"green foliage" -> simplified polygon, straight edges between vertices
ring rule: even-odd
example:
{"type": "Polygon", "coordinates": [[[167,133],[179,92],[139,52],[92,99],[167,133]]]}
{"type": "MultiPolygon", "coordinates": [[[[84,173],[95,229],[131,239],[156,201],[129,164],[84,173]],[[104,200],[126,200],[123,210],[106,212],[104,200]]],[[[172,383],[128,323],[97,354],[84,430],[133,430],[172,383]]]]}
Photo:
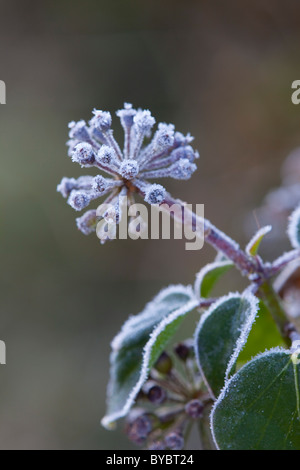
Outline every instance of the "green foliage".
{"type": "Polygon", "coordinates": [[[179,285],[170,287],[160,292],[145,308],[140,314],[130,318],[124,325],[121,331],[112,342],[111,367],[111,376],[108,391],[108,407],[107,414],[102,421],[104,426],[111,427],[114,421],[126,415],[132,405],[137,394],[147,378],[149,370],[166,346],[168,342],[175,333],[185,314],[195,308],[198,303],[191,288],[179,285]]]}
{"type": "Polygon", "coordinates": [[[217,401],[212,413],[211,420],[214,437],[218,448],[225,450],[300,450],[300,426],[299,391],[300,369],[297,358],[285,350],[274,350],[263,354],[252,360],[241,369],[229,380],[217,401]]]}
{"type": "Polygon", "coordinates": [[[246,252],[251,256],[253,256],[257,255],[260,245],[264,237],[272,230],[272,226],[265,226],[258,230],[256,234],[253,237],[248,244],[246,248],[246,252]]]}
{"type": "Polygon", "coordinates": [[[266,349],[270,349],[279,346],[284,346],[284,342],[272,317],[270,312],[262,301],[260,300],[258,313],[254,324],[253,325],[246,343],[238,358],[238,365],[242,365],[249,361],[258,354],[263,353],[266,349]]]}
{"type": "Polygon", "coordinates": [[[213,263],[208,264],[197,274],[195,286],[195,293],[201,298],[207,298],[210,294],[214,286],[221,276],[227,272],[233,265],[232,261],[226,260],[221,261],[217,261],[213,263]]]}
{"type": "Polygon", "coordinates": [[[247,293],[242,296],[239,294],[231,294],[222,298],[211,307],[202,317],[196,331],[195,340],[196,353],[199,367],[213,396],[217,396],[224,385],[225,378],[229,376],[236,363],[238,356],[246,341],[257,312],[257,302],[255,298],[252,294],[247,293]]]}

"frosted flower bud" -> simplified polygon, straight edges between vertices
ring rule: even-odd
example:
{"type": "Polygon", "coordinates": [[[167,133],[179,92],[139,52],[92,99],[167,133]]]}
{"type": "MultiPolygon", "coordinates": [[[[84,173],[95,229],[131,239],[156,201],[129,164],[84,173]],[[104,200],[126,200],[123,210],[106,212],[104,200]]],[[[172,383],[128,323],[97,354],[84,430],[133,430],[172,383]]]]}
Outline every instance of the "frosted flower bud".
{"type": "Polygon", "coordinates": [[[135,116],[134,117],[134,124],[135,124],[141,133],[147,134],[151,129],[155,123],[155,119],[151,116],[151,114],[149,110],[139,110],[135,116]]]}
{"type": "Polygon", "coordinates": [[[94,117],[92,121],[95,127],[99,129],[100,131],[104,132],[110,129],[112,121],[111,114],[108,112],[94,109],[93,111],[94,117]]]}
{"type": "Polygon", "coordinates": [[[85,175],[81,176],[76,180],[76,188],[73,189],[84,189],[88,190],[92,189],[93,180],[93,176],[85,175]]]}
{"type": "Polygon", "coordinates": [[[64,198],[67,198],[70,194],[72,190],[76,187],[76,180],[75,178],[71,178],[64,177],[61,181],[57,187],[57,191],[61,193],[64,198]]]}
{"type": "Polygon", "coordinates": [[[115,153],[112,147],[106,145],[102,145],[96,156],[96,161],[102,164],[109,165],[115,160],[115,153]]]}
{"type": "Polygon", "coordinates": [[[89,143],[83,142],[81,142],[76,145],[73,151],[72,156],[72,161],[80,163],[82,165],[91,165],[95,162],[95,157],[94,152],[92,147],[89,143]]]}
{"type": "Polygon", "coordinates": [[[136,160],[130,159],[126,159],[121,163],[119,171],[122,177],[129,180],[134,178],[138,175],[139,171],[139,166],[136,160]]]}
{"type": "Polygon", "coordinates": [[[175,132],[174,139],[174,146],[176,147],[190,144],[194,139],[189,133],[185,136],[180,132],[175,132]]]}
{"type": "Polygon", "coordinates": [[[77,180],[73,178],[63,178],[61,182],[57,187],[57,191],[61,193],[64,198],[65,196],[65,198],[69,196],[72,190],[77,189],[75,190],[82,189],[88,190],[92,189],[93,176],[89,176],[85,175],[87,176],[82,176],[77,179],[77,180]]]}
{"type": "Polygon", "coordinates": [[[173,145],[174,141],[174,125],[170,124],[160,123],[158,126],[158,130],[155,135],[155,142],[158,147],[162,150],[167,149],[173,145]]]}
{"type": "Polygon", "coordinates": [[[67,141],[66,144],[68,148],[68,156],[71,157],[72,157],[72,155],[74,148],[78,142],[76,139],[71,139],[67,141]]]}
{"type": "Polygon", "coordinates": [[[116,113],[116,114],[120,119],[122,126],[126,128],[127,127],[131,127],[133,124],[134,117],[136,114],[136,110],[131,107],[133,106],[129,103],[124,103],[124,109],[118,110],[116,113]]]}
{"type": "Polygon", "coordinates": [[[185,411],[191,418],[195,419],[199,419],[203,414],[204,407],[203,403],[199,400],[197,399],[193,399],[187,403],[185,407],[185,411]]]}
{"type": "Polygon", "coordinates": [[[96,214],[96,210],[89,210],[91,211],[87,211],[84,215],[79,218],[76,219],[76,223],[78,228],[84,235],[88,235],[95,231],[96,229],[96,225],[99,219],[98,218],[96,214]]]}
{"type": "Polygon", "coordinates": [[[170,176],[176,179],[186,180],[190,178],[193,173],[195,172],[197,168],[195,164],[190,162],[188,159],[182,159],[172,165],[169,169],[169,176],[170,176]]]}
{"type": "Polygon", "coordinates": [[[167,436],[166,436],[164,441],[166,446],[167,447],[171,450],[182,450],[184,447],[184,440],[183,435],[179,432],[175,432],[177,431],[169,433],[167,436]]]}
{"type": "Polygon", "coordinates": [[[176,148],[176,149],[172,151],[171,156],[174,157],[174,161],[176,160],[185,159],[190,160],[188,161],[192,162],[196,159],[194,158],[199,158],[199,155],[197,151],[194,151],[194,150],[191,146],[187,145],[187,146],[176,148]]]}
{"type": "Polygon", "coordinates": [[[158,184],[153,184],[147,188],[145,196],[145,201],[150,204],[160,204],[165,200],[166,192],[165,188],[162,186],[158,184]]]}
{"type": "Polygon", "coordinates": [[[91,132],[91,136],[98,141],[105,144],[106,140],[103,134],[99,129],[94,127],[93,122],[93,120],[89,121],[91,132]]]}
{"type": "Polygon", "coordinates": [[[70,130],[69,133],[69,137],[72,139],[80,140],[82,141],[86,141],[90,139],[90,138],[87,126],[85,120],[81,120],[77,122],[71,121],[68,126],[70,130]]]}
{"type": "Polygon", "coordinates": [[[108,187],[108,183],[106,179],[101,175],[97,175],[93,178],[93,182],[92,189],[100,193],[105,192],[108,187]]]}
{"type": "Polygon", "coordinates": [[[85,191],[80,191],[82,190],[77,191],[73,190],[75,191],[72,191],[68,200],[68,204],[74,209],[78,211],[80,211],[89,205],[90,201],[91,200],[89,196],[85,191]]]}

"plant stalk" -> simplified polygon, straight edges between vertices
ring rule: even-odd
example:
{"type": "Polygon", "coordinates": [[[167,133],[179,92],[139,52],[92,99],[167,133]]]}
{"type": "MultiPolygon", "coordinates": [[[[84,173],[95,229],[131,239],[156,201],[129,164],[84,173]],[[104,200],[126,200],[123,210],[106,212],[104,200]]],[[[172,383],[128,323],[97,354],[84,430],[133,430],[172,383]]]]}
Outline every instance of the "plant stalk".
{"type": "MultiPolygon", "coordinates": [[[[176,220],[182,224],[189,224],[196,236],[200,227],[204,229],[200,231],[198,236],[202,238],[219,252],[223,253],[227,258],[231,260],[244,276],[250,277],[256,274],[255,281],[259,287],[257,293],[262,298],[269,310],[278,328],[283,339],[289,348],[291,344],[289,330],[291,325],[281,305],[280,299],[274,290],[272,286],[269,274],[264,269],[263,263],[258,264],[256,259],[249,256],[241,249],[237,243],[204,218],[200,217],[189,209],[186,204],[178,199],[174,199],[169,194],[161,205],[160,209],[167,212],[176,220]],[[181,214],[176,211],[171,211],[174,204],[181,206],[181,214]]],[[[295,331],[293,325],[291,330],[295,331]]]]}

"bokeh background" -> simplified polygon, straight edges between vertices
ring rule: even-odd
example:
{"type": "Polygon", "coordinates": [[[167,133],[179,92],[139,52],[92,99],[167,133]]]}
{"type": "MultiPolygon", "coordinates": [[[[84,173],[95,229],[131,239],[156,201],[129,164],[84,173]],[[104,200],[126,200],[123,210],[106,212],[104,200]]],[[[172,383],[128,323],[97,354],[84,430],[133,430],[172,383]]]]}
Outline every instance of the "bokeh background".
{"type": "MultiPolygon", "coordinates": [[[[198,252],[185,251],[183,241],[150,240],[146,241],[115,241],[101,247],[96,236],[84,237],[75,227],[75,214],[56,191],[56,186],[63,176],[79,176],[83,172],[66,156],[67,124],[70,120],[89,119],[94,107],[114,112],[126,101],[150,109],[158,121],[174,122],[178,130],[195,135],[195,146],[200,152],[199,169],[189,182],[167,181],[167,188],[176,196],[193,203],[204,203],[206,216],[242,244],[246,243],[245,216],[261,203],[265,193],[280,183],[280,167],[287,154],[300,144],[300,108],[291,103],[291,83],[300,77],[300,3],[296,0],[226,0],[162,0],[158,1],[90,0],[31,1],[0,0],[0,78],[7,84],[7,104],[0,106],[0,222],[0,338],[7,344],[7,366],[0,366],[0,449],[133,449],[120,429],[113,434],[101,428],[100,420],[104,413],[110,342],[129,314],[137,313],[161,288],[171,283],[192,283],[196,272],[214,256],[213,249],[206,248],[198,252]]],[[[226,280],[226,288],[239,289],[243,285],[238,275],[226,280]]],[[[268,256],[279,254],[279,247],[273,242],[268,256]]],[[[122,132],[116,118],[116,136],[122,140],[122,132]]]]}

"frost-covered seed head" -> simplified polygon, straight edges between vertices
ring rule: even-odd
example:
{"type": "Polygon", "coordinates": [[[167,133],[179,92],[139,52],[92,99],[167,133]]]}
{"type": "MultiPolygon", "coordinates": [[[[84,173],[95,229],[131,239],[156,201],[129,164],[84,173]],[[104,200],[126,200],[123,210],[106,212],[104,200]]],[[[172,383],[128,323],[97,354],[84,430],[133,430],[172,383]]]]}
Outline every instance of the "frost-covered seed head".
{"type": "Polygon", "coordinates": [[[193,141],[195,139],[189,134],[188,133],[185,137],[181,132],[175,132],[174,137],[174,146],[177,147],[185,145],[187,145],[193,141]]]}
{"type": "Polygon", "coordinates": [[[114,150],[110,147],[106,145],[102,145],[96,156],[96,161],[102,164],[109,165],[115,160],[115,154],[114,150]]]}
{"type": "Polygon", "coordinates": [[[147,134],[151,129],[155,123],[155,119],[151,116],[151,114],[149,110],[139,110],[135,116],[134,117],[134,123],[141,133],[147,134]]]}
{"type": "Polygon", "coordinates": [[[67,141],[66,144],[68,148],[68,156],[71,157],[72,157],[73,150],[76,145],[79,142],[75,139],[71,139],[67,141]]]}
{"type": "Polygon", "coordinates": [[[129,180],[134,178],[138,175],[139,171],[139,166],[136,160],[130,159],[126,159],[121,163],[120,168],[120,175],[124,178],[129,180]]]}
{"type": "Polygon", "coordinates": [[[164,441],[167,448],[168,448],[171,450],[182,450],[184,447],[184,440],[183,435],[179,432],[171,432],[166,436],[164,441]]]}
{"type": "Polygon", "coordinates": [[[166,149],[172,146],[174,142],[174,125],[170,124],[160,123],[158,126],[158,130],[156,133],[155,138],[155,142],[158,147],[162,150],[166,149]]]}
{"type": "Polygon", "coordinates": [[[101,175],[96,175],[93,180],[93,184],[92,189],[100,193],[101,193],[107,190],[108,184],[107,180],[101,175]]]}
{"type": "Polygon", "coordinates": [[[158,184],[153,184],[146,190],[145,199],[146,202],[152,205],[156,204],[160,204],[165,200],[166,192],[165,188],[162,186],[158,184]]]}
{"type": "Polygon", "coordinates": [[[61,193],[64,198],[67,198],[70,194],[72,190],[76,187],[76,180],[75,178],[71,178],[63,177],[59,185],[57,187],[57,191],[61,193]]]}
{"type": "Polygon", "coordinates": [[[190,162],[188,159],[180,159],[179,161],[173,164],[170,168],[170,176],[176,179],[186,180],[190,178],[192,174],[196,171],[197,168],[195,164],[190,162]]]}
{"type": "Polygon", "coordinates": [[[72,154],[72,159],[73,161],[81,164],[82,165],[91,165],[94,163],[95,159],[95,155],[92,147],[89,143],[83,142],[76,144],[72,154]]]}
{"type": "Polygon", "coordinates": [[[90,198],[86,192],[82,191],[74,191],[76,190],[72,191],[68,200],[68,204],[74,209],[77,211],[80,211],[89,205],[90,201],[90,198]]]}
{"type": "Polygon", "coordinates": [[[99,220],[96,214],[96,210],[92,210],[88,211],[80,217],[76,219],[76,223],[78,228],[84,235],[88,235],[96,230],[96,225],[98,220],[99,220]]]}
{"type": "Polygon", "coordinates": [[[67,197],[70,195],[71,191],[76,189],[77,190],[81,189],[88,190],[92,189],[93,176],[82,176],[77,179],[77,180],[73,178],[63,178],[61,182],[57,187],[57,191],[61,193],[63,197],[67,197]]]}
{"type": "MultiPolygon", "coordinates": [[[[113,199],[116,207],[116,199],[120,195],[128,196],[129,204],[134,204],[135,193],[141,195],[146,202],[154,205],[163,203],[167,194],[164,187],[156,183],[152,184],[149,180],[156,181],[156,178],[171,177],[178,179],[188,179],[197,167],[192,162],[198,155],[189,144],[193,139],[189,134],[185,136],[179,132],[175,132],[174,124],[159,123],[156,131],[149,142],[145,144],[144,139],[151,138],[151,131],[155,121],[149,110],[134,109],[131,104],[125,103],[123,108],[116,113],[120,120],[124,130],[124,153],[113,136],[111,113],[105,111],[94,109],[92,119],[87,123],[83,120],[69,122],[69,128],[68,155],[76,162],[85,167],[94,166],[109,175],[109,180],[101,176],[94,177],[64,178],[57,188],[64,198],[68,198],[68,203],[77,210],[84,208],[90,201],[109,193],[104,203],[111,203],[113,199]]],[[[121,215],[118,209],[116,219],[120,219],[121,215]]]]}
{"type": "Polygon", "coordinates": [[[120,118],[122,126],[125,128],[131,127],[133,124],[134,117],[136,114],[136,110],[131,107],[133,106],[129,103],[124,103],[124,109],[118,110],[116,113],[116,115],[120,118]]]}
{"type": "Polygon", "coordinates": [[[197,151],[196,153],[192,147],[188,145],[189,146],[186,146],[180,147],[172,151],[172,155],[174,158],[174,160],[186,159],[190,162],[192,162],[196,159],[194,158],[199,158],[199,155],[197,151]]]}
{"type": "Polygon", "coordinates": [[[95,127],[99,129],[102,133],[110,129],[112,121],[111,114],[108,112],[103,111],[94,109],[93,111],[94,117],[92,121],[95,127]]]}
{"type": "Polygon", "coordinates": [[[89,134],[87,126],[85,121],[83,120],[77,121],[79,122],[71,121],[68,126],[69,126],[70,131],[69,132],[69,136],[72,140],[73,139],[84,141],[89,140],[89,134]]]}
{"type": "Polygon", "coordinates": [[[203,414],[204,407],[203,403],[199,400],[197,399],[193,399],[187,403],[185,407],[185,411],[187,414],[189,416],[194,419],[199,419],[203,414]]]}
{"type": "Polygon", "coordinates": [[[76,181],[76,188],[74,189],[85,189],[87,190],[92,189],[93,179],[93,177],[89,175],[82,175],[84,176],[80,176],[76,181]]]}
{"type": "Polygon", "coordinates": [[[104,143],[106,142],[106,140],[103,133],[97,128],[94,127],[93,119],[91,119],[89,123],[90,125],[91,135],[95,140],[95,142],[99,142],[104,143]]]}

